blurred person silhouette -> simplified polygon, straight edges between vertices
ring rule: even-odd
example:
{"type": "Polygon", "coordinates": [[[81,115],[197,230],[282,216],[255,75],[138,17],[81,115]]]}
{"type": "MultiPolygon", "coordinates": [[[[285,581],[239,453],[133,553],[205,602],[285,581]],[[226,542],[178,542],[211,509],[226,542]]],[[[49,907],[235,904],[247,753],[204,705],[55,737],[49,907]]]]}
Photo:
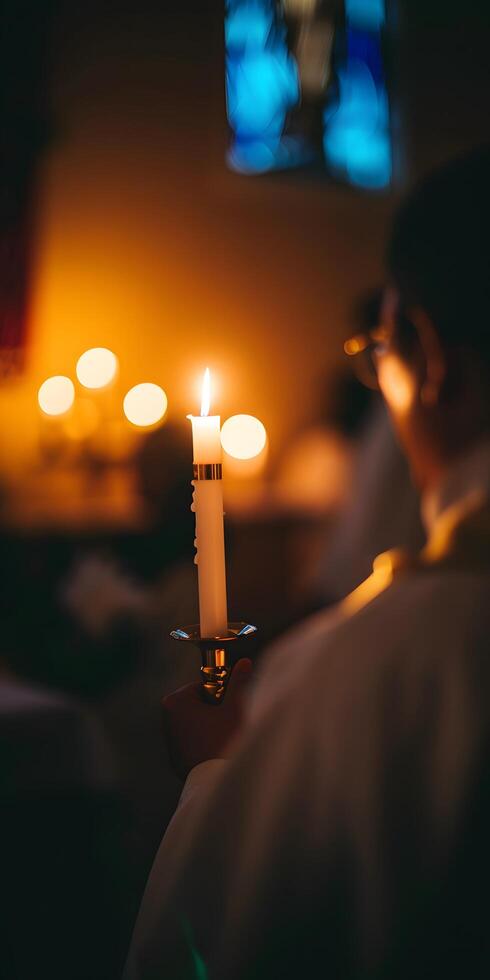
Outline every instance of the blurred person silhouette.
{"type": "Polygon", "coordinates": [[[490,968],[487,893],[490,868],[489,822],[490,818],[490,462],[489,223],[490,152],[487,147],[445,165],[414,187],[396,216],[388,249],[388,285],[383,301],[382,336],[371,337],[380,388],[420,491],[429,541],[418,556],[390,552],[376,562],[372,576],[336,608],[319,613],[277,644],[268,654],[247,698],[250,661],[237,662],[224,703],[218,708],[203,703],[195,684],[175,693],[163,702],[167,736],[185,783],[179,806],[161,844],[139,913],[125,971],[126,980],[201,976],[216,980],[332,976],[347,978],[488,976],[490,968]]]}
{"type": "MultiPolygon", "coordinates": [[[[311,577],[312,583],[310,600],[312,609],[338,601],[343,598],[366,578],[376,555],[390,548],[398,547],[416,550],[424,544],[425,536],[420,514],[420,498],[411,476],[408,463],[397,441],[390,417],[382,400],[374,393],[356,445],[350,473],[351,480],[333,526],[329,527],[324,544],[323,552],[311,577]]],[[[369,335],[379,327],[383,292],[380,288],[364,293],[355,304],[353,320],[359,338],[369,335]]],[[[377,388],[369,347],[359,351],[357,370],[359,381],[368,390],[377,388]]]]}

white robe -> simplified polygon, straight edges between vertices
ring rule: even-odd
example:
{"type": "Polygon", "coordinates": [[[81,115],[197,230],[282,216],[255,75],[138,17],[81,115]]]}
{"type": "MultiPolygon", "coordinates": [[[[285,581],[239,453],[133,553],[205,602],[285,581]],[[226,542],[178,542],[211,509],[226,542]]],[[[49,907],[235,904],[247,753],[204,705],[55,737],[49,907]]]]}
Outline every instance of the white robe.
{"type": "MultiPolygon", "coordinates": [[[[263,663],[252,698],[248,723],[231,761],[210,760],[190,772],[178,807],[159,849],[141,906],[126,967],[125,980],[202,978],[317,977],[403,976],[413,974],[415,954],[418,976],[426,975],[420,960],[422,949],[428,974],[442,975],[447,962],[480,976],[475,957],[485,957],[477,903],[481,877],[488,873],[488,855],[478,830],[482,806],[470,807],[482,784],[481,767],[490,754],[490,568],[435,567],[406,573],[356,611],[347,605],[315,616],[277,644],[263,663]],[[458,847],[463,838],[469,859],[460,861],[458,847]]],[[[490,446],[484,445],[460,461],[424,507],[430,529],[448,507],[478,489],[490,499],[490,446]]]]}

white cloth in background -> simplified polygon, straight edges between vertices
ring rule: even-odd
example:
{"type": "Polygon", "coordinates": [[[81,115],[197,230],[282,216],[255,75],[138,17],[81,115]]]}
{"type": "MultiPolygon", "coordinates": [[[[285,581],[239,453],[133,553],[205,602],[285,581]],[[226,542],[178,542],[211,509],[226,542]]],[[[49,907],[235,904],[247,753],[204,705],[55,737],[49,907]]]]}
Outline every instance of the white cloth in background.
{"type": "MultiPolygon", "coordinates": [[[[179,805],[158,852],[140,910],[125,971],[125,980],[168,980],[207,976],[224,980],[300,977],[377,977],[380,964],[391,967],[385,976],[442,975],[451,964],[463,975],[484,976],[474,958],[488,955],[488,928],[479,918],[489,871],[488,833],[468,832],[464,860],[458,865],[454,842],[461,835],[481,760],[489,757],[490,738],[490,574],[486,569],[436,567],[409,572],[353,615],[345,607],[318,614],[279,642],[263,664],[251,701],[249,722],[231,761],[211,760],[190,772],[179,805]],[[397,931],[408,926],[408,938],[397,931]]],[[[490,499],[490,444],[459,461],[425,509],[431,528],[447,507],[478,490],[490,499]]]]}

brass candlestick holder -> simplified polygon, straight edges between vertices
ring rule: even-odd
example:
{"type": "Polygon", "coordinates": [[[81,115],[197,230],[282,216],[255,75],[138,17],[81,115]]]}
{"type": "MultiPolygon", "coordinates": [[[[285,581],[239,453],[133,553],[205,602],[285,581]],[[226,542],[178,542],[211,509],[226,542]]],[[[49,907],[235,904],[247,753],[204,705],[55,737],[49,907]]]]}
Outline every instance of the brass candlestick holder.
{"type": "Polygon", "coordinates": [[[204,699],[213,704],[219,704],[223,700],[233,663],[237,658],[240,647],[239,641],[255,636],[257,632],[256,626],[243,622],[233,622],[228,624],[228,630],[224,636],[207,638],[201,638],[199,624],[173,630],[170,635],[176,640],[192,643],[199,648],[202,660],[201,673],[204,699]],[[236,653],[232,660],[230,648],[232,644],[236,653]]]}

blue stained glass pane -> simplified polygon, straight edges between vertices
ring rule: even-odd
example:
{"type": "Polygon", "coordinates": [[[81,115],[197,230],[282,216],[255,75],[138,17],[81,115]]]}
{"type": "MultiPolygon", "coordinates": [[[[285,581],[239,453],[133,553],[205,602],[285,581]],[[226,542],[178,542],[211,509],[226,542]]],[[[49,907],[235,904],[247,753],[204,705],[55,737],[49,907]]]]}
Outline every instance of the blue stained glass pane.
{"type": "Polygon", "coordinates": [[[385,132],[375,132],[368,135],[363,128],[354,125],[346,128],[338,128],[328,132],[325,137],[325,150],[335,172],[342,177],[347,176],[350,182],[354,185],[368,189],[382,189],[389,184],[391,177],[391,151],[389,138],[385,132]]]}
{"type": "Polygon", "coordinates": [[[385,4],[384,0],[345,0],[345,7],[346,17],[349,22],[363,28],[371,30],[377,30],[382,26],[385,20],[385,4]]]}
{"type": "Polygon", "coordinates": [[[235,48],[264,48],[273,26],[273,13],[272,8],[258,3],[243,3],[233,7],[229,12],[225,21],[225,41],[228,52],[235,48]]]}
{"type": "Polygon", "coordinates": [[[344,177],[354,184],[368,188],[381,188],[387,186],[391,178],[391,152],[388,125],[388,105],[385,90],[377,86],[366,64],[354,58],[340,76],[340,90],[339,109],[326,120],[324,140],[325,155],[338,177],[344,177]]]}
{"type": "Polygon", "coordinates": [[[238,58],[228,60],[227,88],[228,116],[237,137],[281,135],[287,108],[298,100],[299,92],[296,72],[292,59],[288,59],[284,52],[277,50],[246,51],[238,58]]]}
{"type": "Polygon", "coordinates": [[[389,126],[389,109],[383,67],[380,29],[384,21],[384,0],[346,0],[347,36],[347,60],[345,66],[339,69],[339,96],[336,108],[327,110],[324,115],[324,147],[325,157],[335,175],[355,185],[369,189],[380,189],[389,185],[392,174],[392,159],[389,126]]]}
{"type": "Polygon", "coordinates": [[[383,62],[379,35],[347,28],[347,54],[348,60],[356,58],[363,61],[368,65],[375,80],[380,82],[384,80],[383,62]]]}
{"type": "Polygon", "coordinates": [[[273,0],[237,0],[229,4],[225,27],[225,37],[227,48],[226,95],[228,118],[234,134],[233,142],[228,154],[228,161],[233,169],[246,173],[258,173],[279,167],[293,165],[296,161],[296,143],[282,140],[287,113],[301,99],[297,66],[287,47],[283,26],[277,20],[273,0]]]}

